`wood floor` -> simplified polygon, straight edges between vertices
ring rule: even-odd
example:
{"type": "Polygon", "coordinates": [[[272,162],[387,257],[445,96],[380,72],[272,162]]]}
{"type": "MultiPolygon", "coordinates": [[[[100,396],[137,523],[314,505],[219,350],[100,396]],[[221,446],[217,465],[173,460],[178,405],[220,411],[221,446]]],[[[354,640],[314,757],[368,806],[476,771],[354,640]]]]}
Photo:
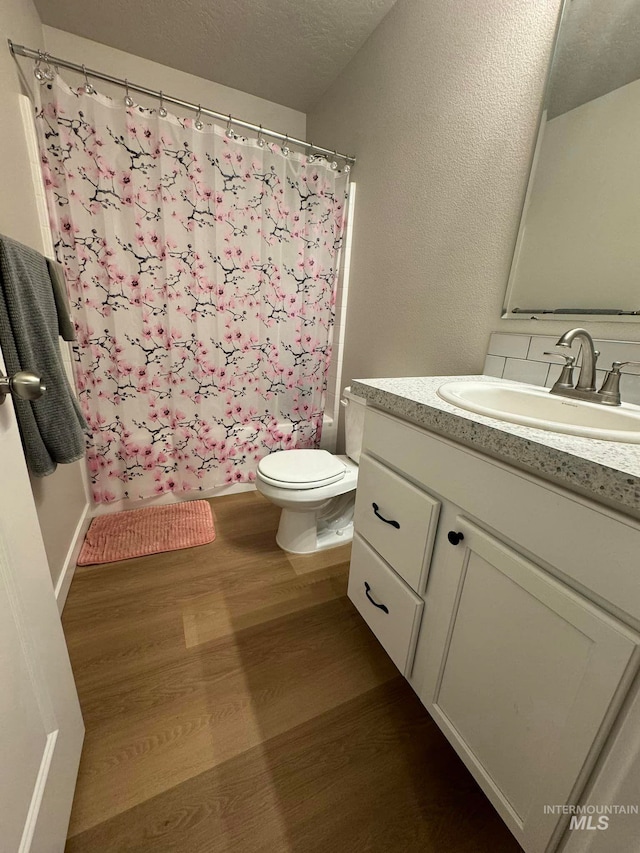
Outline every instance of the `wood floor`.
{"type": "Polygon", "coordinates": [[[274,544],[279,511],[254,492],[212,500],[218,539],[208,546],[77,570],[64,613],[63,621],[87,731],[66,852],[107,853],[130,851],[161,853],[343,853],[375,851],[382,853],[508,853],[521,850],[346,597],[349,546],[308,557],[288,556],[274,544]]]}

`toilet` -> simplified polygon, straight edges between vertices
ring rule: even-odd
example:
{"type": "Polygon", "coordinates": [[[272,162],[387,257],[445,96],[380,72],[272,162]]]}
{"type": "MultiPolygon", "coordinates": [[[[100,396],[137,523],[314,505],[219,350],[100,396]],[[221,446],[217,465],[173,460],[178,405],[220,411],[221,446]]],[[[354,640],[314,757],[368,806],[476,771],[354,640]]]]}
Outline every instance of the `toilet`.
{"type": "Polygon", "coordinates": [[[273,503],[282,509],[276,540],[281,549],[294,554],[309,554],[350,542],[353,537],[353,515],[363,431],[366,400],[351,393],[348,386],[344,391],[341,403],[345,410],[345,429],[346,455],[336,455],[322,449],[297,449],[277,451],[263,458],[258,465],[256,480],[257,490],[273,503]]]}

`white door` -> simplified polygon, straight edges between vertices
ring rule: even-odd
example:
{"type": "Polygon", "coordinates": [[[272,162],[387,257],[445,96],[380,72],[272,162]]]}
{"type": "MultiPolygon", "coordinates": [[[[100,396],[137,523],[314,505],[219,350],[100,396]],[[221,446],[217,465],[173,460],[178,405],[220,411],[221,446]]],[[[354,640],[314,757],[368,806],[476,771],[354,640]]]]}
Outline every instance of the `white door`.
{"type": "MultiPolygon", "coordinates": [[[[63,853],[84,732],[83,723],[32,495],[11,399],[7,397],[0,407],[0,848],[3,853],[63,853]]],[[[5,368],[0,355],[0,367],[5,368]]]]}

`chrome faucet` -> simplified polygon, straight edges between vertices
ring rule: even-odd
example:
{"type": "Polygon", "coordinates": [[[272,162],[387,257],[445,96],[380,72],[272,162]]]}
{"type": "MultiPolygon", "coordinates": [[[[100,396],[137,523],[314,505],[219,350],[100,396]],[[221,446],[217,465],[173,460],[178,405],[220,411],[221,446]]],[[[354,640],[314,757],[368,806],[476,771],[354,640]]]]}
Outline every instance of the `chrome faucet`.
{"type": "Polygon", "coordinates": [[[574,356],[547,352],[546,355],[557,355],[565,359],[565,364],[558,379],[549,392],[553,394],[611,406],[621,406],[621,400],[619,387],[621,368],[627,365],[640,365],[638,362],[613,362],[612,368],[608,371],[600,390],[596,390],[596,364],[599,353],[595,348],[594,342],[589,332],[581,328],[577,328],[568,331],[561,336],[556,345],[558,347],[569,348],[575,339],[581,340],[582,361],[577,384],[573,387],[573,370],[576,360],[574,356]]]}
{"type": "MultiPolygon", "coordinates": [[[[574,391],[584,392],[590,395],[596,392],[596,366],[597,358],[599,354],[595,349],[593,338],[587,330],[580,328],[576,328],[564,333],[555,346],[560,347],[569,348],[576,338],[580,339],[582,344],[581,350],[582,356],[582,361],[578,381],[575,387],[574,391]]],[[[579,396],[576,393],[569,396],[579,396]]]]}

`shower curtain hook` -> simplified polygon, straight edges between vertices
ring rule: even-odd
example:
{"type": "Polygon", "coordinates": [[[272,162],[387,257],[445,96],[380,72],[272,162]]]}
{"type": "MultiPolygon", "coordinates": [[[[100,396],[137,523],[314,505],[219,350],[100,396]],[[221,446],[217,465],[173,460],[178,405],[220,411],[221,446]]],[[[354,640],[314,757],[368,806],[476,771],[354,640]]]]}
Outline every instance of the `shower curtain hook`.
{"type": "Polygon", "coordinates": [[[259,127],[259,131],[257,139],[257,144],[260,148],[264,148],[266,142],[263,136],[262,135],[262,126],[260,123],[259,127]]]}
{"type": "Polygon", "coordinates": [[[163,93],[161,90],[159,94],[160,105],[158,111],[159,116],[163,118],[167,117],[167,111],[164,106],[163,101],[163,93]]]}
{"type": "Polygon", "coordinates": [[[285,136],[284,142],[283,146],[281,150],[283,156],[287,157],[290,153],[290,149],[288,145],[288,139],[289,141],[288,132],[285,136]]]}
{"type": "Polygon", "coordinates": [[[52,67],[51,62],[51,58],[49,53],[45,51],[44,56],[44,61],[46,67],[44,73],[46,80],[50,82],[55,79],[56,73],[52,67]]]}
{"type": "Polygon", "coordinates": [[[334,171],[338,169],[338,164],[336,159],[335,159],[337,156],[337,152],[338,151],[334,150],[334,160],[331,162],[330,167],[334,171]]]}
{"type": "Polygon", "coordinates": [[[307,162],[310,163],[314,163],[316,159],[316,157],[313,153],[313,151],[314,147],[312,142],[310,142],[307,149],[307,162]]]}
{"type": "Polygon", "coordinates": [[[85,89],[85,93],[90,95],[95,93],[95,89],[91,83],[89,82],[87,73],[85,65],[83,63],[82,67],[85,80],[85,84],[84,89],[85,89]]]}
{"type": "Polygon", "coordinates": [[[43,59],[43,55],[41,50],[38,50],[36,63],[34,69],[34,76],[38,82],[42,84],[46,80],[46,76],[45,72],[41,69],[41,63],[43,59]]]}
{"type": "Polygon", "coordinates": [[[124,100],[126,107],[133,107],[134,102],[129,93],[129,88],[128,79],[125,78],[125,88],[126,92],[124,100]]]}
{"type": "Polygon", "coordinates": [[[194,125],[197,130],[202,130],[204,126],[204,125],[201,119],[201,106],[199,103],[194,125]]]}
{"type": "Polygon", "coordinates": [[[228,118],[227,127],[225,133],[228,139],[234,139],[237,137],[231,127],[232,120],[232,116],[233,115],[229,114],[228,118]]]}

